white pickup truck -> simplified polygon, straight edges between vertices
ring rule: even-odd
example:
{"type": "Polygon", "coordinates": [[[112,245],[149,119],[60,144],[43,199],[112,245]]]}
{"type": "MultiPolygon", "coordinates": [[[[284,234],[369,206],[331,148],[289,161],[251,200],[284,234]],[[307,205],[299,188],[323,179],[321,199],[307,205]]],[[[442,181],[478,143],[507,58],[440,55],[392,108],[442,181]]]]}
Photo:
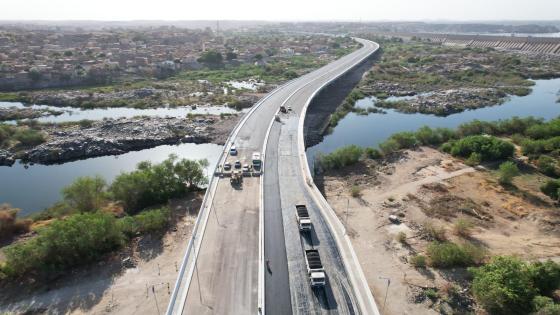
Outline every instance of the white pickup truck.
{"type": "Polygon", "coordinates": [[[254,169],[259,170],[260,170],[262,164],[261,155],[259,152],[254,152],[252,155],[252,164],[254,169]]]}

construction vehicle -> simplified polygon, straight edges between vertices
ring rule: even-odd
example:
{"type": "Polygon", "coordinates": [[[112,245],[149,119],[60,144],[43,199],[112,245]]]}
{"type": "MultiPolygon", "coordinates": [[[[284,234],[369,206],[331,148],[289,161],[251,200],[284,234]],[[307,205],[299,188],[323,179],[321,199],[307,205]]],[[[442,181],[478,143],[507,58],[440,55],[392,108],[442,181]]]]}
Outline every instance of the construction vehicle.
{"type": "Polygon", "coordinates": [[[241,186],[243,179],[243,177],[241,171],[233,171],[230,178],[230,182],[232,186],[241,186]]]}
{"type": "Polygon", "coordinates": [[[319,254],[318,250],[315,249],[305,250],[306,264],[309,278],[311,287],[315,288],[318,287],[324,287],[326,283],[326,276],[319,254]]]}
{"type": "Polygon", "coordinates": [[[300,232],[303,232],[310,231],[312,227],[311,220],[307,209],[305,205],[295,205],[296,211],[296,215],[299,228],[300,232]]]}

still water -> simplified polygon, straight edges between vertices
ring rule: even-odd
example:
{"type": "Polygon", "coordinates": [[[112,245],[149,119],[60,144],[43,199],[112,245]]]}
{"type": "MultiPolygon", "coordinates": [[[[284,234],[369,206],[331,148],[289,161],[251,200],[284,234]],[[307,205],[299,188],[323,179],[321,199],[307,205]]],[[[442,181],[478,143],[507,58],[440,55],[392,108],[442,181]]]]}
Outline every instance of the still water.
{"type": "Polygon", "coordinates": [[[109,183],[120,173],[134,170],[138,162],[147,160],[157,163],[167,158],[169,154],[174,153],[180,158],[195,159],[207,159],[209,163],[208,172],[211,175],[221,153],[223,146],[212,144],[181,144],[179,145],[164,145],[149,149],[131,152],[116,156],[105,156],[70,162],[58,165],[32,165],[26,170],[22,164],[17,163],[10,167],[4,166],[0,167],[0,203],[8,203],[15,207],[22,209],[18,216],[24,216],[43,209],[60,200],[60,192],[62,188],[70,184],[79,176],[89,176],[100,175],[109,183]]]}
{"type": "MultiPolygon", "coordinates": [[[[402,131],[413,131],[423,126],[455,128],[462,123],[471,121],[475,119],[490,121],[508,118],[515,116],[523,117],[532,116],[548,119],[560,116],[560,103],[557,103],[560,86],[560,78],[550,80],[536,80],[531,94],[521,97],[513,96],[503,104],[489,107],[466,111],[444,117],[439,117],[434,115],[417,113],[413,114],[400,113],[390,109],[384,109],[386,114],[373,113],[366,116],[351,113],[341,120],[331,134],[325,136],[322,142],[307,149],[308,160],[313,161],[317,153],[329,153],[342,146],[353,144],[361,146],[376,146],[394,133],[402,131]]],[[[375,106],[375,98],[369,97],[358,101],[356,106],[364,108],[375,106]]]]}
{"type": "MultiPolygon", "coordinates": [[[[107,118],[129,118],[137,116],[164,117],[184,117],[188,114],[203,114],[207,115],[232,114],[242,113],[247,110],[239,111],[226,106],[198,106],[194,108],[190,106],[184,106],[172,108],[159,108],[141,109],[121,107],[109,108],[83,109],[68,107],[59,107],[44,105],[34,105],[26,106],[19,102],[0,102],[0,107],[32,108],[37,109],[49,109],[65,112],[60,115],[49,115],[35,119],[40,122],[46,122],[57,123],[73,121],[79,121],[84,119],[93,120],[101,120],[107,118]]],[[[8,121],[8,123],[15,123],[15,121],[8,121]]]]}

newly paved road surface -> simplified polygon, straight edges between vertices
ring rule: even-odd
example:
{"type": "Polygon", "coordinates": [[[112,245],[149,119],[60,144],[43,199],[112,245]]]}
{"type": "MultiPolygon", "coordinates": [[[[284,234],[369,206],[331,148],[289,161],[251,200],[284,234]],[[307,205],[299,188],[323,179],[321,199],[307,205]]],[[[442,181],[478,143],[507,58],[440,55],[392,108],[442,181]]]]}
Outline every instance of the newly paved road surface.
{"type": "Polygon", "coordinates": [[[270,272],[265,270],[265,302],[267,314],[314,313],[333,313],[352,314],[356,312],[352,288],[348,285],[342,264],[331,235],[318,211],[304,191],[297,153],[297,125],[299,114],[309,96],[325,82],[343,72],[354,63],[375,50],[375,44],[363,41],[364,47],[355,52],[285,85],[270,95],[246,120],[233,141],[240,153],[236,156],[227,156],[228,161],[250,162],[252,152],[262,151],[267,130],[281,103],[287,100],[294,111],[282,119],[282,123],[275,122],[272,126],[266,153],[265,177],[246,177],[241,188],[232,188],[228,178],[218,179],[216,191],[207,206],[210,211],[193,271],[180,279],[182,287],[187,288],[176,299],[184,299],[184,308],[172,312],[190,314],[258,314],[259,216],[260,181],[263,180],[264,204],[265,259],[270,261],[270,272]],[[328,286],[324,292],[311,292],[307,280],[302,247],[318,246],[328,274],[328,286]],[[297,202],[304,202],[308,204],[315,228],[312,240],[301,240],[293,225],[295,218],[292,206],[297,202]]]}
{"type": "MultiPolygon", "coordinates": [[[[340,66],[324,77],[310,83],[286,100],[286,105],[292,108],[293,112],[281,115],[281,121],[273,124],[267,146],[267,159],[264,176],[265,218],[265,259],[269,259],[274,271],[265,277],[265,298],[266,314],[358,314],[359,310],[341,258],[334,239],[329,228],[312,198],[308,195],[298,157],[298,127],[300,114],[305,104],[314,91],[331,78],[344,71],[344,66],[340,66]],[[312,290],[309,284],[304,257],[304,249],[318,248],[327,274],[327,286],[321,290],[312,290]],[[296,221],[295,204],[307,204],[314,230],[308,234],[300,234],[296,221]],[[270,156],[278,159],[271,162],[270,156]],[[286,287],[285,277],[289,279],[286,287]],[[291,312],[286,311],[289,304],[291,312]],[[280,190],[280,199],[276,194],[280,190]],[[285,269],[284,265],[288,266],[287,274],[285,269]]],[[[361,53],[370,54],[377,46],[368,42],[361,53]]],[[[356,60],[364,56],[356,52],[355,56],[347,56],[356,60]]],[[[352,64],[351,60],[345,62],[345,65],[352,64]]]]}

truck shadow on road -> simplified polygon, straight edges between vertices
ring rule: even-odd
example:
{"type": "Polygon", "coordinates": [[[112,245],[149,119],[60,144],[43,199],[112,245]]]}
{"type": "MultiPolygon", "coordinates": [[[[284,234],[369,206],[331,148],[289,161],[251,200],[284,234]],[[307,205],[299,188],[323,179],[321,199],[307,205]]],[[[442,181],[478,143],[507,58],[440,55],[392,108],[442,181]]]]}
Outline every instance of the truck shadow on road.
{"type": "Polygon", "coordinates": [[[327,310],[334,310],[338,308],[338,305],[332,290],[330,283],[328,276],[324,288],[318,288],[312,289],[315,296],[318,302],[322,309],[327,310]]]}
{"type": "Polygon", "coordinates": [[[315,248],[319,246],[320,245],[320,241],[316,233],[314,228],[311,229],[311,230],[301,234],[304,244],[304,248],[315,248]]]}

